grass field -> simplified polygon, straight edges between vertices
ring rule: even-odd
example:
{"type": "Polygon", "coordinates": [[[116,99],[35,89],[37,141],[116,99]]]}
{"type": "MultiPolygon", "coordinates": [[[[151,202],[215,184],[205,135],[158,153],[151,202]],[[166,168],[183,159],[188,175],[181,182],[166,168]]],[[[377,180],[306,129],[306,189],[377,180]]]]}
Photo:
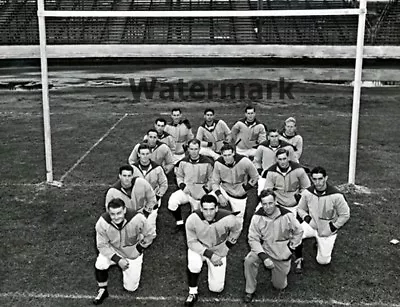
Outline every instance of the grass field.
{"type": "MultiPolygon", "coordinates": [[[[64,179],[64,185],[60,188],[43,185],[45,174],[41,96],[40,92],[21,92],[3,91],[0,106],[0,127],[2,168],[0,182],[2,209],[0,227],[2,247],[0,251],[0,306],[89,306],[96,289],[93,266],[96,256],[94,241],[94,225],[103,210],[104,196],[108,186],[115,182],[119,166],[125,163],[133,147],[152,126],[153,120],[161,114],[165,117],[173,106],[179,106],[191,121],[195,131],[201,122],[204,107],[215,107],[217,116],[225,120],[230,126],[243,115],[244,106],[249,102],[232,99],[209,101],[168,101],[142,99],[141,103],[134,103],[129,87],[89,88],[78,87],[50,92],[54,175],[55,180],[64,179]],[[110,133],[95,147],[88,151],[107,132],[110,133]],[[75,163],[88,152],[86,157],[71,170],[75,163]],[[108,131],[120,120],[114,130],[108,131]]],[[[400,238],[399,189],[398,163],[400,156],[399,120],[400,116],[400,90],[395,88],[372,88],[362,90],[356,183],[371,189],[371,194],[350,193],[346,195],[351,208],[351,220],[339,233],[331,266],[323,267],[317,266],[311,240],[305,243],[305,272],[301,275],[289,274],[289,287],[283,292],[272,290],[269,273],[260,269],[256,306],[333,306],[338,305],[399,306],[400,265],[400,247],[388,243],[392,238],[400,238]]],[[[347,181],[352,92],[351,88],[332,86],[295,84],[293,90],[295,99],[256,101],[258,118],[271,127],[279,127],[287,116],[296,116],[305,144],[302,162],[310,166],[321,165],[327,168],[331,183],[341,184],[347,181]]],[[[187,295],[186,266],[186,248],[183,236],[170,234],[175,222],[166,208],[167,196],[177,188],[171,184],[158,217],[158,236],[150,248],[145,252],[141,285],[134,295],[123,292],[120,271],[114,267],[111,271],[109,285],[110,297],[103,306],[180,306],[187,295]]],[[[222,294],[214,296],[207,289],[205,271],[201,276],[199,306],[240,306],[244,288],[243,259],[248,250],[245,230],[229,255],[226,287],[222,294]]],[[[249,198],[245,227],[248,223],[255,206],[254,192],[249,198]]]]}

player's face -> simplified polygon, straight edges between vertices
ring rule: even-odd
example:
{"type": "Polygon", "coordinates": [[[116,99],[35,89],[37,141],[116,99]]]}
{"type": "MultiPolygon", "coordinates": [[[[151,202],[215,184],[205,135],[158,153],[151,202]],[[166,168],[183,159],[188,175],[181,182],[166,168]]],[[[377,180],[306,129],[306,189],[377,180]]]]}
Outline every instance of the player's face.
{"type": "Polygon", "coordinates": [[[278,132],[270,132],[268,135],[268,140],[270,141],[270,145],[274,146],[278,146],[279,144],[279,136],[278,132]]]}
{"type": "Polygon", "coordinates": [[[327,186],[326,185],[328,177],[329,176],[324,177],[323,174],[317,173],[316,174],[312,174],[311,179],[317,191],[323,191],[325,190],[327,186]]]}
{"type": "Polygon", "coordinates": [[[119,178],[123,187],[125,188],[129,188],[131,186],[132,182],[133,174],[132,172],[127,170],[123,170],[121,174],[119,174],[119,178]]]}
{"type": "Polygon", "coordinates": [[[234,161],[234,152],[231,150],[226,150],[222,152],[222,156],[226,164],[232,164],[234,161]]]}
{"type": "Polygon", "coordinates": [[[148,149],[141,149],[138,154],[140,162],[144,165],[147,165],[150,161],[150,150],[148,149]]]}
{"type": "Polygon", "coordinates": [[[181,112],[177,111],[173,111],[175,112],[172,112],[171,117],[174,123],[176,123],[176,124],[180,122],[182,116],[181,112]]]}
{"type": "Polygon", "coordinates": [[[275,212],[276,208],[276,202],[273,196],[271,195],[269,195],[261,199],[261,201],[262,207],[265,213],[269,216],[273,214],[275,212]]]}
{"type": "Polygon", "coordinates": [[[190,158],[196,160],[199,156],[199,154],[200,148],[198,144],[195,144],[191,143],[188,148],[188,150],[190,158]]]}
{"type": "Polygon", "coordinates": [[[287,122],[285,125],[285,130],[286,134],[291,135],[293,135],[294,134],[296,130],[296,126],[295,123],[291,122],[287,122]]]}
{"type": "Polygon", "coordinates": [[[110,207],[109,212],[112,222],[114,222],[115,224],[119,224],[124,221],[125,213],[126,213],[126,209],[125,207],[121,207],[119,208],[111,208],[110,207]]]}
{"type": "Polygon", "coordinates": [[[206,122],[208,123],[212,123],[214,120],[214,114],[211,112],[207,112],[204,116],[206,122]]]}
{"type": "Polygon", "coordinates": [[[255,118],[256,114],[254,109],[250,109],[246,111],[245,116],[247,121],[252,122],[255,118]]]}
{"type": "Polygon", "coordinates": [[[148,136],[148,142],[149,146],[153,147],[154,145],[155,147],[158,138],[157,133],[153,132],[149,132],[147,138],[148,136]]]}
{"type": "Polygon", "coordinates": [[[218,210],[218,208],[215,203],[209,202],[211,203],[207,203],[207,202],[202,204],[200,209],[203,214],[204,218],[209,222],[213,221],[218,210]]]}
{"type": "Polygon", "coordinates": [[[280,168],[287,168],[289,165],[289,161],[288,156],[284,153],[277,156],[277,162],[280,168]]]}
{"type": "Polygon", "coordinates": [[[155,123],[155,128],[159,134],[162,134],[164,132],[165,128],[165,123],[163,122],[157,121],[159,122],[155,123]]]}

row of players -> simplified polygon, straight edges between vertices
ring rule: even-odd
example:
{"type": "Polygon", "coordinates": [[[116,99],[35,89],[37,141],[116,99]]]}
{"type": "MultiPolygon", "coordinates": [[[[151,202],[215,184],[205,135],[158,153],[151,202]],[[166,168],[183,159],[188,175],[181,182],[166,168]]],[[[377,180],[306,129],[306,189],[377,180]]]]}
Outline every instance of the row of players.
{"type": "MultiPolygon", "coordinates": [[[[286,148],[289,152],[291,161],[299,162],[303,149],[303,138],[296,131],[296,120],[292,116],[285,120],[283,129],[279,133],[277,129],[269,129],[267,135],[267,129],[266,125],[257,120],[254,106],[248,106],[245,110],[245,118],[238,120],[230,129],[224,121],[215,119],[215,111],[209,108],[204,111],[204,122],[199,126],[195,138],[201,141],[201,145],[200,154],[208,156],[215,160],[219,158],[223,144],[228,143],[235,144],[236,153],[249,157],[254,163],[259,170],[266,169],[274,163],[274,158],[276,150],[280,148],[286,148]]],[[[144,137],[145,142],[151,147],[151,159],[162,166],[167,174],[172,170],[174,165],[184,157],[188,141],[194,138],[190,123],[187,119],[182,119],[182,111],[178,108],[171,111],[171,122],[167,124],[166,120],[162,118],[156,119],[154,123],[154,129],[150,129],[144,137]]],[[[141,142],[134,147],[128,159],[128,163],[131,165],[138,161],[138,148],[141,142]]]]}
{"type": "MultiPolygon", "coordinates": [[[[266,182],[259,185],[259,194],[260,204],[252,218],[249,233],[250,252],[245,261],[246,291],[245,302],[250,302],[253,298],[256,286],[256,277],[260,263],[272,270],[272,284],[279,289],[287,287],[287,276],[291,267],[290,257],[293,251],[295,255],[295,271],[301,273],[303,265],[301,238],[316,237],[318,246],[317,262],[321,264],[330,263],[332,250],[336,239],[337,230],[345,224],[349,218],[349,208],[342,194],[327,184],[327,174],[323,168],[317,167],[311,171],[312,186],[304,168],[289,158],[290,154],[286,148],[279,148],[275,154],[275,163],[264,172],[266,182]]],[[[248,191],[256,186],[260,176],[254,164],[246,157],[236,153],[233,145],[223,144],[221,148],[221,156],[215,161],[201,154],[201,140],[193,139],[188,142],[188,155],[178,162],[175,171],[179,190],[171,194],[168,203],[168,207],[175,217],[178,231],[184,227],[180,209],[182,204],[191,203],[192,213],[186,222],[186,233],[188,244],[189,294],[185,306],[192,306],[198,299],[197,282],[203,261],[207,262],[209,269],[209,287],[211,291],[220,292],[224,289],[226,262],[226,255],[241,233],[248,191]],[[217,207],[225,207],[229,204],[232,212],[217,207]]],[[[121,167],[118,184],[108,190],[106,201],[107,212],[101,217],[96,225],[97,237],[97,245],[100,252],[96,262],[96,276],[99,287],[94,303],[99,304],[108,296],[107,285],[108,267],[113,264],[118,264],[124,271],[124,288],[130,291],[135,291],[139,284],[143,250],[150,245],[156,235],[156,218],[161,199],[168,187],[167,180],[163,168],[150,160],[151,150],[149,142],[138,146],[138,161],[131,166],[121,167]],[[139,210],[144,214],[134,214],[139,210]]]]}

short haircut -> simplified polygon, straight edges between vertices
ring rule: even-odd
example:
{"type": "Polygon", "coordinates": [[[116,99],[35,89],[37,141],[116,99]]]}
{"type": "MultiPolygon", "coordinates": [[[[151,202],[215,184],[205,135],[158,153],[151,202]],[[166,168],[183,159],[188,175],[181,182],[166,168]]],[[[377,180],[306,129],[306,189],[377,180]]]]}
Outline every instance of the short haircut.
{"type": "Polygon", "coordinates": [[[272,133],[270,132],[278,133],[278,130],[274,128],[268,130],[268,134],[272,133]]]}
{"type": "Polygon", "coordinates": [[[201,146],[201,144],[200,140],[199,140],[195,138],[188,141],[188,146],[191,144],[198,145],[200,149],[201,146]]]}
{"type": "Polygon", "coordinates": [[[204,203],[214,203],[217,208],[218,204],[218,201],[216,197],[212,195],[208,194],[206,194],[200,199],[200,203],[202,207],[204,203]]]}
{"type": "Polygon", "coordinates": [[[151,129],[149,129],[146,134],[149,135],[149,133],[153,132],[157,134],[158,134],[157,130],[153,128],[151,129]]]}
{"type": "Polygon", "coordinates": [[[181,109],[179,108],[173,108],[171,111],[171,115],[173,112],[177,112],[182,113],[181,109]]]}
{"type": "Polygon", "coordinates": [[[323,167],[319,166],[315,167],[311,170],[311,178],[313,174],[322,174],[324,178],[325,177],[327,176],[327,172],[326,171],[323,167]]]}
{"type": "Polygon", "coordinates": [[[144,149],[148,149],[150,152],[150,148],[149,145],[145,143],[141,143],[138,148],[138,152],[139,154],[141,150],[144,149]]]}
{"type": "Polygon", "coordinates": [[[232,152],[235,152],[234,147],[230,144],[224,144],[221,148],[220,152],[222,153],[227,150],[232,150],[232,152]]]}
{"type": "Polygon", "coordinates": [[[133,175],[133,168],[132,166],[127,164],[128,165],[124,165],[119,168],[119,174],[122,174],[123,171],[130,171],[133,175]]]}
{"type": "Polygon", "coordinates": [[[214,115],[215,113],[214,109],[210,108],[206,108],[208,109],[205,109],[204,114],[205,115],[209,112],[210,112],[214,115]]]}
{"type": "Polygon", "coordinates": [[[113,199],[107,204],[107,208],[109,209],[113,208],[111,209],[125,208],[125,204],[124,201],[118,198],[114,199],[113,199]]]}
{"type": "Polygon", "coordinates": [[[287,151],[285,148],[279,148],[276,153],[276,157],[277,157],[282,154],[286,154],[287,158],[289,155],[288,149],[287,151]]]}
{"type": "Polygon", "coordinates": [[[249,106],[246,106],[245,111],[246,113],[248,110],[252,110],[256,111],[255,107],[251,105],[247,105],[249,106]]]}
{"type": "Polygon", "coordinates": [[[157,118],[154,123],[157,124],[159,122],[165,123],[163,124],[166,125],[167,121],[163,118],[157,118]]]}
{"type": "Polygon", "coordinates": [[[296,126],[296,119],[294,117],[290,117],[286,119],[284,123],[286,124],[287,123],[291,122],[295,124],[296,126]]]}
{"type": "Polygon", "coordinates": [[[271,189],[265,189],[261,191],[259,196],[260,202],[261,200],[261,199],[271,195],[275,199],[276,199],[276,195],[274,191],[271,189]]]}

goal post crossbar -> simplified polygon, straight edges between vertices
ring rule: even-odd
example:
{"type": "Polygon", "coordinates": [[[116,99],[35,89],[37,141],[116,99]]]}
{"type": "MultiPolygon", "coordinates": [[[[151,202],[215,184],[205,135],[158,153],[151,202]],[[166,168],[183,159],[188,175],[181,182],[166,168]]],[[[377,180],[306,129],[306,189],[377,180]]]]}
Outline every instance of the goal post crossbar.
{"type": "Polygon", "coordinates": [[[215,17],[271,17],[294,16],[322,16],[345,15],[359,15],[363,9],[312,9],[310,10],[249,10],[245,11],[223,10],[179,11],[58,11],[54,10],[50,11],[38,11],[38,16],[51,17],[125,17],[148,18],[171,18],[175,17],[182,18],[187,18],[200,17],[206,18],[215,17]]]}
{"type": "Polygon", "coordinates": [[[292,10],[224,10],[212,11],[208,10],[202,11],[65,11],[45,10],[44,0],[37,0],[38,5],[38,9],[37,13],[38,17],[41,67],[42,89],[43,115],[44,127],[46,170],[46,179],[47,183],[53,183],[53,174],[50,121],[48,79],[46,30],[45,19],[48,17],[58,18],[73,17],[105,17],[166,18],[171,18],[175,17],[182,18],[186,17],[191,18],[196,17],[200,18],[221,17],[267,17],[300,16],[327,16],[350,15],[358,15],[358,22],[355,69],[353,93],[353,104],[350,145],[349,165],[348,184],[355,184],[355,176],[359,117],[362,69],[365,28],[367,8],[367,0],[360,0],[358,8],[332,9],[292,10]]]}

